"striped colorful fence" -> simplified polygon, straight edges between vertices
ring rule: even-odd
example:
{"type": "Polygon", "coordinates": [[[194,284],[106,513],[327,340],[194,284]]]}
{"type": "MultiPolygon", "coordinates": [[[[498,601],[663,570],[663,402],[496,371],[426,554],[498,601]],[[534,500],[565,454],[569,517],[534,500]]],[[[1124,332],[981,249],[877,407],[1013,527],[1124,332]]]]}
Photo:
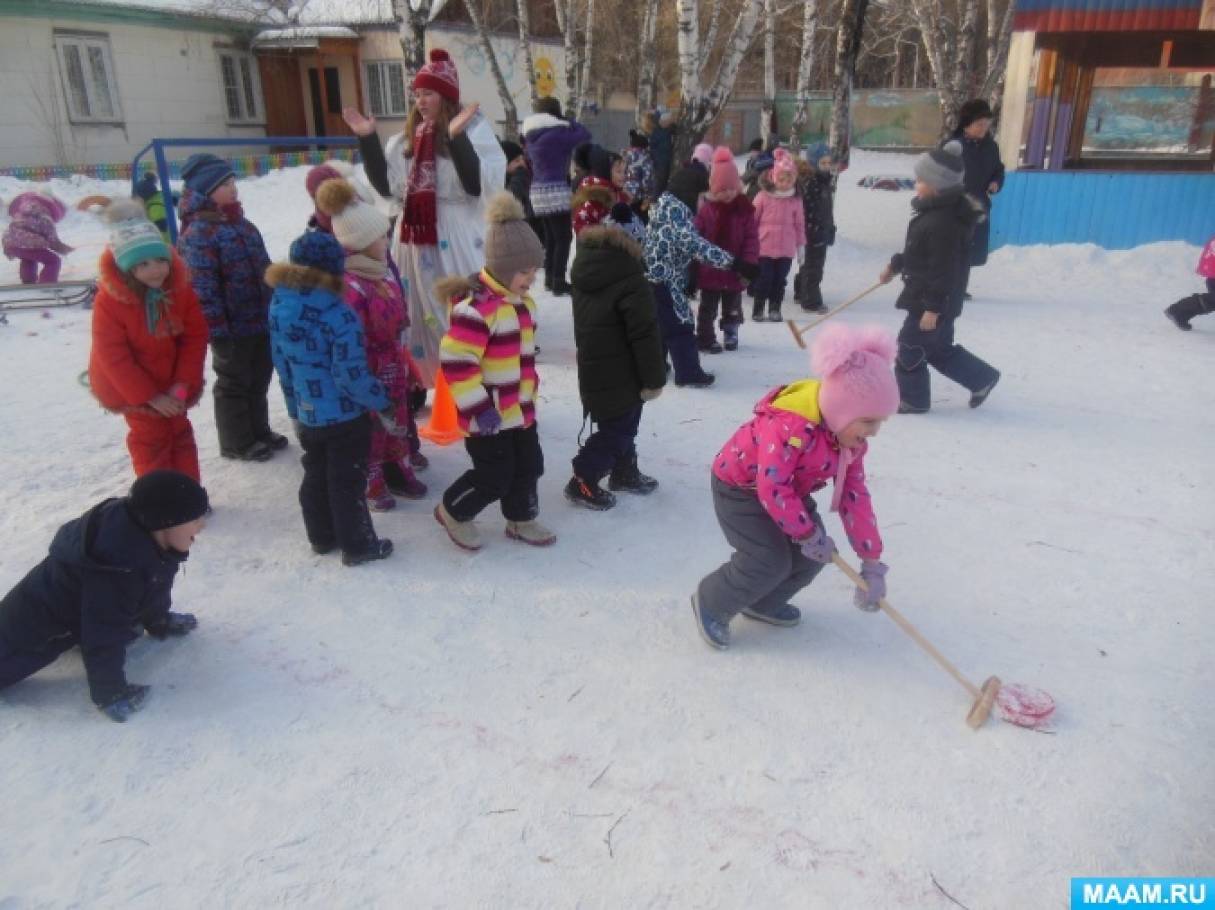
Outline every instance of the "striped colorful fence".
{"type": "MultiPolygon", "coordinates": [[[[354,162],[358,153],[351,149],[334,148],[320,151],[310,150],[268,154],[235,156],[227,158],[238,177],[258,176],[282,168],[316,164],[336,158],[354,162]]],[[[56,178],[66,178],[77,175],[104,180],[130,180],[132,176],[132,166],[130,162],[69,166],[36,165],[0,168],[0,176],[7,176],[26,181],[43,183],[56,178]]],[[[180,170],[184,163],[183,159],[168,162],[172,177],[180,178],[180,170]]]]}

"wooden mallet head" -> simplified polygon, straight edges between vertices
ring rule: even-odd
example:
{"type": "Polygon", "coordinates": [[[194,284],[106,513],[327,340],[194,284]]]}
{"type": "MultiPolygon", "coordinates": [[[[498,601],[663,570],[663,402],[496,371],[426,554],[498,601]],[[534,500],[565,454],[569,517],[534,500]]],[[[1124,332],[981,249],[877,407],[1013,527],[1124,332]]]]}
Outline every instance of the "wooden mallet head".
{"type": "Polygon", "coordinates": [[[998,677],[991,676],[983,683],[966,719],[967,725],[976,730],[987,721],[1000,689],[1001,683],[998,677]]]}

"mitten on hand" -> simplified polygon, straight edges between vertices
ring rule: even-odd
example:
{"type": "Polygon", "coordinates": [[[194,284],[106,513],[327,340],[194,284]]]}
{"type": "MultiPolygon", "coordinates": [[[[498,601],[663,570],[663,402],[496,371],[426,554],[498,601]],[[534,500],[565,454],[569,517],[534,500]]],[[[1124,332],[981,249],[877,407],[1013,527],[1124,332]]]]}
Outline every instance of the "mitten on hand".
{"type": "Polygon", "coordinates": [[[857,587],[854,596],[854,605],[865,612],[874,612],[880,609],[879,601],[886,596],[886,586],[885,577],[889,568],[883,563],[876,560],[865,560],[862,564],[860,574],[867,586],[867,590],[857,587]]]}
{"type": "Polygon", "coordinates": [[[800,547],[804,556],[813,561],[824,564],[830,562],[836,550],[834,541],[829,537],[821,526],[816,524],[815,528],[810,536],[800,541],[800,547]]]}
{"type": "Polygon", "coordinates": [[[96,705],[100,711],[115,722],[122,723],[142,707],[150,688],[149,686],[136,684],[127,684],[122,693],[114,696],[103,703],[96,705]]]}
{"type": "Polygon", "coordinates": [[[163,640],[170,636],[183,636],[198,627],[198,622],[195,616],[189,613],[180,613],[169,611],[160,621],[150,625],[145,625],[145,629],[150,636],[159,640],[163,640]]]}
{"type": "Polygon", "coordinates": [[[661,395],[663,390],[660,386],[659,388],[648,389],[644,388],[640,390],[640,396],[643,402],[650,402],[657,398],[661,395]]]}
{"type": "Polygon", "coordinates": [[[495,434],[500,430],[502,422],[501,416],[495,408],[491,408],[475,416],[475,420],[477,431],[479,435],[491,435],[495,434]]]}

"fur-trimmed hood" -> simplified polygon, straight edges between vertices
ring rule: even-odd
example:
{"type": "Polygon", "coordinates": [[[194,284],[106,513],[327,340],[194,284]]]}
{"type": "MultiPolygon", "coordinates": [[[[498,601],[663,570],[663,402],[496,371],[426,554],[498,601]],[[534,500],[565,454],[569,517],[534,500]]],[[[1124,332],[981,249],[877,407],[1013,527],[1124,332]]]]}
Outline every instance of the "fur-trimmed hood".
{"type": "Polygon", "coordinates": [[[602,224],[586,228],[579,236],[578,241],[579,246],[586,246],[592,248],[615,249],[621,250],[639,261],[643,259],[643,246],[619,227],[602,224]]]}
{"type": "Polygon", "coordinates": [[[282,288],[305,291],[316,288],[320,288],[340,297],[344,292],[344,276],[330,274],[312,267],[296,265],[291,263],[273,263],[266,271],[264,280],[267,285],[273,288],[282,288]]]}
{"type": "Polygon", "coordinates": [[[66,206],[55,197],[36,191],[28,191],[17,196],[11,201],[8,207],[8,213],[10,217],[15,219],[43,213],[54,222],[59,222],[64,218],[67,212],[66,206]]]}
{"type": "Polygon", "coordinates": [[[570,128],[570,123],[547,113],[532,113],[525,118],[521,126],[521,131],[525,138],[530,133],[540,130],[561,127],[570,128]]]}
{"type": "Polygon", "coordinates": [[[579,207],[588,202],[594,202],[608,210],[618,201],[617,193],[612,186],[588,182],[599,178],[586,178],[574,194],[571,201],[571,210],[576,211],[579,207]]]}
{"type": "MultiPolygon", "coordinates": [[[[107,247],[103,252],[98,263],[98,279],[100,287],[117,301],[125,305],[134,306],[143,306],[143,296],[137,288],[138,282],[119,268],[114,258],[112,250],[107,247]]],[[[162,289],[171,303],[182,298],[192,290],[187,268],[175,249],[170,248],[170,272],[162,289]]]]}
{"type": "Polygon", "coordinates": [[[434,293],[439,300],[453,302],[464,298],[475,292],[481,283],[478,275],[468,276],[446,276],[437,280],[434,286],[434,293]]]}

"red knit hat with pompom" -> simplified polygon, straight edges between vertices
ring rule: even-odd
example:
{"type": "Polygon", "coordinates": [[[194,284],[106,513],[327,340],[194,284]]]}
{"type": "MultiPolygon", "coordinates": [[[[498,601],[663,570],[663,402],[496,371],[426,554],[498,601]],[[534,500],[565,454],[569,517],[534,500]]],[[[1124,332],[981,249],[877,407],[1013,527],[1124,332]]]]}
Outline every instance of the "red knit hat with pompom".
{"type": "Polygon", "coordinates": [[[460,99],[459,81],[457,69],[448,52],[442,49],[436,48],[430,51],[429,62],[420,69],[413,80],[413,89],[426,89],[433,90],[449,101],[458,104],[460,99]]]}

